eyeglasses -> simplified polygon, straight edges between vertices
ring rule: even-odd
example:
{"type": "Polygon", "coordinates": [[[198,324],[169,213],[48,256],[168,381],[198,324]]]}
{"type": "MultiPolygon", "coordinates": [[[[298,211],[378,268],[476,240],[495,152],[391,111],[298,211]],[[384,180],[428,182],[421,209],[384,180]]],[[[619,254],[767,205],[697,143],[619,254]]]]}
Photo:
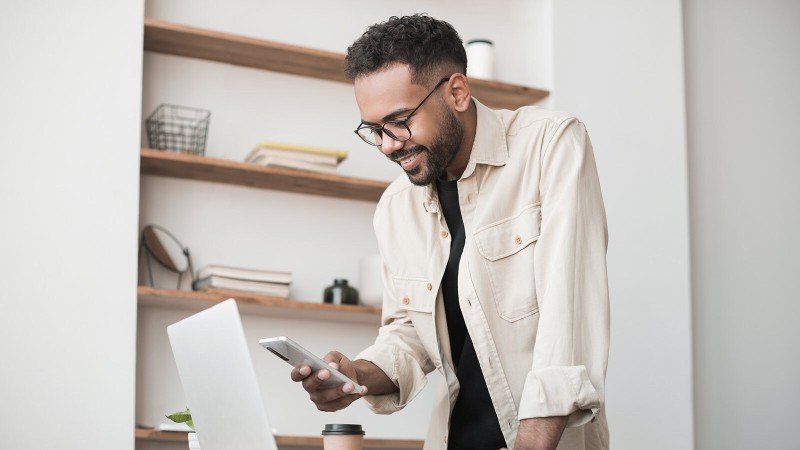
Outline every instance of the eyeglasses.
{"type": "Polygon", "coordinates": [[[397,141],[404,142],[411,138],[411,131],[407,124],[411,118],[422,106],[431,95],[443,84],[451,78],[449,77],[444,77],[436,85],[407,117],[401,120],[388,121],[381,125],[370,125],[362,122],[354,132],[366,143],[373,146],[381,146],[384,133],[390,138],[397,141]]]}

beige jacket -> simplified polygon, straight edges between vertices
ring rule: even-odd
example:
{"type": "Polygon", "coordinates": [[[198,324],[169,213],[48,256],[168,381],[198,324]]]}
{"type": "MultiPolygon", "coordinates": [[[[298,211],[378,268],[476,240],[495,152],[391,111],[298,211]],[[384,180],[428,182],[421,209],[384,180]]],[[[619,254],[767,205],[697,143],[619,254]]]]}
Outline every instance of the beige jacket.
{"type": "MultiPolygon", "coordinates": [[[[607,229],[604,208],[591,144],[584,125],[571,115],[529,107],[513,111],[492,111],[477,102],[477,131],[469,163],[458,183],[460,204],[466,235],[458,279],[461,308],[506,441],[513,448],[520,419],[569,415],[568,426],[557,449],[607,449],[608,430],[603,407],[609,336],[609,309],[606,268],[607,229]]],[[[424,388],[427,374],[437,369],[443,377],[434,404],[425,449],[446,449],[449,418],[459,387],[451,358],[440,283],[449,254],[450,236],[439,206],[435,187],[414,187],[403,174],[383,194],[373,219],[383,263],[384,292],[382,326],[375,343],[356,357],[376,363],[400,389],[396,394],[364,397],[376,413],[392,413],[402,408],[424,388]]]]}

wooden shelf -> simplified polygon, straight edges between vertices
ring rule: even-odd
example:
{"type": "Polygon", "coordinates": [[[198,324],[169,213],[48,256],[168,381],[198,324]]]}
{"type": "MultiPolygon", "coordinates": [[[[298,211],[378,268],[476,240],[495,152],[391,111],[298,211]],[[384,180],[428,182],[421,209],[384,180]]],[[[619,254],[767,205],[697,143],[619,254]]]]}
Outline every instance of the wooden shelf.
{"type": "Polygon", "coordinates": [[[311,172],[278,167],[270,167],[247,163],[174,152],[156,150],[144,148],[141,152],[141,173],[145,175],[153,175],[222,183],[347,199],[377,202],[383,192],[388,186],[387,182],[328,174],[311,172]]]}
{"type": "MultiPolygon", "coordinates": [[[[343,72],[344,54],[308,48],[176,24],[145,17],[144,42],[144,50],[180,56],[196,58],[338,82],[349,83],[343,72]]],[[[491,80],[471,79],[470,83],[474,96],[489,107],[496,108],[515,109],[521,106],[533,104],[548,96],[549,91],[491,80]]]]}
{"type": "MultiPolygon", "coordinates": [[[[365,450],[370,449],[421,449],[423,446],[423,440],[395,439],[381,439],[365,438],[363,446],[365,450]]],[[[187,442],[187,432],[161,431],[156,431],[151,429],[139,428],[135,428],[135,438],[139,440],[152,441],[181,442],[187,442]]],[[[275,436],[278,446],[285,447],[302,446],[300,447],[313,446],[322,447],[322,437],[290,436],[275,436]]]]}
{"type": "Polygon", "coordinates": [[[381,308],[372,306],[340,305],[299,301],[229,290],[213,289],[201,291],[188,291],[169,289],[154,288],[146,286],[137,286],[138,305],[149,307],[176,308],[198,311],[205,309],[229,298],[235,298],[240,311],[244,314],[311,320],[329,321],[334,320],[341,322],[364,323],[380,325],[381,308]]]}

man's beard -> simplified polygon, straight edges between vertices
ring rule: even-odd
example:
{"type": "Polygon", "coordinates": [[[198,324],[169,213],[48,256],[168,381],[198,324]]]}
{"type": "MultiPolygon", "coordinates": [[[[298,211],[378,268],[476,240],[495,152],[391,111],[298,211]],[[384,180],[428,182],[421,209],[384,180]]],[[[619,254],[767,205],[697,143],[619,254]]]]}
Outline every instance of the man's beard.
{"type": "Polygon", "coordinates": [[[421,164],[406,173],[412,183],[419,186],[429,185],[444,175],[446,170],[454,160],[460,148],[464,135],[464,127],[451,110],[445,109],[444,115],[440,131],[429,148],[421,145],[417,145],[409,149],[397,151],[388,156],[394,162],[410,153],[427,152],[426,164],[421,164]]]}

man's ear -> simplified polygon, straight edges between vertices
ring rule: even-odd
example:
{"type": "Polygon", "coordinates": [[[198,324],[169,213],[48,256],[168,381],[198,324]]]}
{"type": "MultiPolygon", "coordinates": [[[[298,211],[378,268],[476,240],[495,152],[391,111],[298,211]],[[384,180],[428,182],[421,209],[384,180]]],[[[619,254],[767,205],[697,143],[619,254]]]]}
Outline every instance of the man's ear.
{"type": "Polygon", "coordinates": [[[452,75],[449,83],[452,100],[454,104],[454,108],[459,112],[465,112],[469,107],[471,103],[471,91],[467,77],[464,74],[458,73],[452,75]]]}

